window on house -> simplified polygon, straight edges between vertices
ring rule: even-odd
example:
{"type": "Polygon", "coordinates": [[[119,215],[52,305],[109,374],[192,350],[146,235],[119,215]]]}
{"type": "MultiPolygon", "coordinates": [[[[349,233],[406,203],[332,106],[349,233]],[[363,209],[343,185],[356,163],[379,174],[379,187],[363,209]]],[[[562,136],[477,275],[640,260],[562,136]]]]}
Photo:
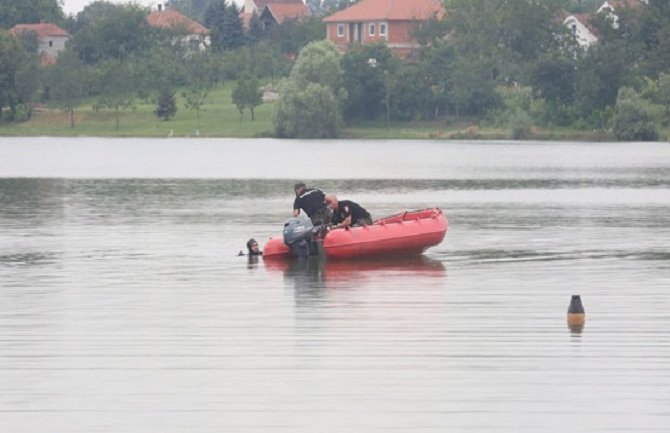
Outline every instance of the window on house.
{"type": "Polygon", "coordinates": [[[571,27],[573,37],[574,36],[578,35],[577,34],[577,25],[575,24],[574,23],[571,27]]]}
{"type": "Polygon", "coordinates": [[[338,24],[337,29],[337,36],[340,37],[344,37],[345,31],[345,25],[343,24],[338,24]]]}
{"type": "Polygon", "coordinates": [[[380,36],[386,36],[387,34],[387,24],[385,23],[380,23],[379,26],[379,32],[380,36]]]}
{"type": "Polygon", "coordinates": [[[369,26],[369,34],[370,36],[374,36],[376,31],[376,27],[374,23],[370,23],[369,26]]]}
{"type": "Polygon", "coordinates": [[[48,44],[50,46],[48,47],[53,47],[53,41],[50,40],[48,44]]]}

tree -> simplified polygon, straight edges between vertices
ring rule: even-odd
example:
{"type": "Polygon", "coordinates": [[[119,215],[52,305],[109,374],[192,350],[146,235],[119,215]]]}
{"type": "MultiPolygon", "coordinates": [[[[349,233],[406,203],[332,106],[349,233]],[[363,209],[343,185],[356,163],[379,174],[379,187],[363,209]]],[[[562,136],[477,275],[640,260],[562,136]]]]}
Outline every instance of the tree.
{"type": "Polygon", "coordinates": [[[427,89],[429,94],[426,99],[425,103],[429,106],[433,117],[436,118],[450,107],[450,96],[452,79],[453,67],[456,57],[456,48],[451,44],[438,41],[436,43],[424,49],[422,55],[420,66],[422,70],[421,74],[424,78],[424,85],[427,89]]]}
{"type": "Polygon", "coordinates": [[[204,23],[211,31],[212,50],[219,52],[230,50],[243,46],[245,42],[245,36],[239,10],[235,4],[230,4],[225,0],[214,0],[207,8],[205,13],[204,23]]]}
{"type": "Polygon", "coordinates": [[[110,59],[101,64],[97,70],[97,89],[99,93],[98,101],[94,108],[107,108],[114,111],[116,129],[120,128],[120,111],[128,109],[134,109],[136,93],[135,78],[131,64],[118,59],[110,59]]]}
{"type": "Polygon", "coordinates": [[[449,90],[450,101],[454,108],[458,117],[462,114],[480,115],[490,109],[501,105],[500,96],[496,93],[495,82],[490,74],[491,68],[487,61],[482,60],[467,55],[461,54],[455,61],[449,81],[449,90]]]}
{"type": "Polygon", "coordinates": [[[536,63],[531,72],[531,82],[535,96],[541,97],[550,104],[568,104],[572,102],[574,97],[574,86],[577,75],[576,66],[573,60],[569,58],[554,54],[547,54],[539,59],[536,63]]]}
{"type": "Polygon", "coordinates": [[[249,26],[246,35],[246,39],[249,44],[253,45],[258,43],[266,34],[265,29],[257,13],[255,11],[251,17],[249,21],[249,26]]]}
{"type": "Polygon", "coordinates": [[[61,3],[57,0],[23,0],[19,1],[13,0],[0,0],[0,28],[4,28],[8,29],[17,24],[25,24],[38,23],[41,21],[60,24],[64,19],[64,15],[61,7],[61,3]]]}
{"type": "Polygon", "coordinates": [[[332,138],[338,136],[341,126],[341,102],[344,98],[344,92],[340,92],[341,70],[339,60],[339,54],[335,45],[328,41],[320,41],[309,44],[301,51],[300,55],[289,76],[282,85],[275,120],[275,130],[278,136],[282,137],[309,138],[332,138]]]}
{"type": "Polygon", "coordinates": [[[396,60],[386,44],[376,44],[363,47],[358,47],[351,50],[344,55],[341,60],[342,74],[342,84],[347,93],[347,99],[344,103],[343,112],[345,120],[349,121],[357,119],[374,119],[390,109],[388,97],[390,98],[390,89],[388,85],[397,67],[396,60]]]}
{"type": "Polygon", "coordinates": [[[9,107],[10,113],[10,120],[25,120],[30,116],[30,111],[25,104],[31,101],[36,91],[39,82],[38,71],[38,57],[29,47],[27,51],[23,45],[22,39],[18,39],[5,32],[0,31],[0,120],[3,116],[2,111],[3,107],[9,107]],[[24,108],[21,116],[17,115],[20,107],[24,108]]]}
{"type": "Polygon", "coordinates": [[[584,57],[577,62],[577,75],[575,87],[576,105],[582,117],[587,118],[595,111],[602,110],[606,107],[615,105],[619,89],[630,81],[630,64],[626,52],[626,48],[622,42],[615,42],[607,44],[599,44],[590,48],[584,57]]]}
{"type": "Polygon", "coordinates": [[[200,132],[200,113],[214,84],[214,78],[211,72],[211,59],[207,53],[195,53],[189,60],[187,76],[187,85],[182,94],[186,101],[185,105],[187,109],[195,110],[196,115],[197,132],[200,132]]]}
{"type": "Polygon", "coordinates": [[[445,31],[460,53],[468,53],[472,59],[487,59],[492,69],[491,72],[494,78],[521,82],[525,80],[526,65],[533,63],[543,53],[559,47],[561,39],[556,36],[567,31],[556,18],[559,14],[563,0],[512,0],[502,1],[480,0],[446,0],[445,5],[449,12],[445,19],[445,31]]]}
{"type": "Polygon", "coordinates": [[[232,93],[232,100],[240,112],[241,118],[243,115],[244,108],[248,108],[250,111],[252,121],[255,120],[255,107],[256,107],[262,104],[262,92],[259,87],[258,80],[254,78],[242,78],[238,80],[237,85],[232,93]]]}
{"type": "Polygon", "coordinates": [[[658,97],[660,102],[665,106],[666,112],[666,116],[670,116],[670,73],[662,73],[659,75],[658,86],[658,97]]]}
{"type": "Polygon", "coordinates": [[[143,52],[151,45],[153,32],[146,20],[146,11],[137,5],[127,4],[105,9],[105,14],[94,19],[81,28],[79,32],[73,36],[70,42],[71,47],[76,51],[81,59],[88,63],[92,64],[109,59],[119,59],[124,60],[134,53],[143,52]]]}
{"type": "Polygon", "coordinates": [[[278,136],[286,138],[309,138],[313,139],[336,138],[339,134],[342,123],[339,102],[331,89],[321,84],[312,82],[305,86],[289,80],[282,86],[281,95],[275,119],[275,129],[278,136]]]}
{"type": "Polygon", "coordinates": [[[72,50],[65,50],[58,55],[58,62],[47,70],[47,83],[49,90],[49,94],[53,101],[53,105],[61,108],[69,114],[71,127],[75,128],[75,108],[80,105],[83,98],[87,95],[90,84],[90,74],[88,68],[77,56],[72,50]]]}
{"type": "Polygon", "coordinates": [[[658,139],[658,132],[654,123],[653,118],[648,109],[645,107],[644,102],[635,91],[634,89],[624,87],[619,92],[616,104],[616,112],[613,121],[613,131],[618,140],[631,141],[635,140],[644,141],[652,141],[658,139]]]}
{"type": "Polygon", "coordinates": [[[319,17],[311,17],[300,21],[288,19],[280,24],[271,26],[271,28],[266,30],[267,35],[266,39],[273,42],[283,54],[294,55],[299,52],[307,45],[312,42],[323,40],[325,33],[325,24],[319,17]]]}
{"type": "Polygon", "coordinates": [[[156,116],[160,119],[167,121],[174,117],[177,111],[177,107],[175,93],[174,89],[167,86],[160,89],[157,101],[157,106],[155,112],[156,116]]]}

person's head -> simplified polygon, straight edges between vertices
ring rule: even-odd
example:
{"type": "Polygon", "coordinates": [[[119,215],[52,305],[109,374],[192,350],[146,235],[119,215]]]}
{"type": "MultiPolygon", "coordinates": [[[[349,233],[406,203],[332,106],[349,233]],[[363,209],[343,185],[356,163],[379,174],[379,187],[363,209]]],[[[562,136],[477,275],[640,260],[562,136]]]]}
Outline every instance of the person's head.
{"type": "Polygon", "coordinates": [[[252,238],[253,239],[249,239],[246,245],[248,250],[248,254],[251,255],[259,255],[260,253],[259,245],[257,241],[256,240],[252,238]]]}
{"type": "Polygon", "coordinates": [[[337,210],[338,206],[338,201],[337,197],[333,194],[327,194],[324,199],[324,204],[325,202],[326,206],[333,210],[337,210]]]}
{"type": "Polygon", "coordinates": [[[299,182],[294,185],[294,191],[297,197],[303,194],[306,189],[306,184],[302,182],[299,182]]]}

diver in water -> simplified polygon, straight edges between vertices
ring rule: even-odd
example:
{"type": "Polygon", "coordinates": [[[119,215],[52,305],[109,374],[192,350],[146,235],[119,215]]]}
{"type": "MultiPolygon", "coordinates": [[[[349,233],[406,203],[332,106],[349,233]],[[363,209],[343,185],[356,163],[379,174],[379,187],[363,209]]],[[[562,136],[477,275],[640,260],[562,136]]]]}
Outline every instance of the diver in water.
{"type": "Polygon", "coordinates": [[[252,238],[247,241],[246,245],[247,249],[247,253],[245,254],[241,249],[237,256],[246,256],[253,257],[262,256],[263,252],[261,251],[258,242],[254,239],[252,238]]]}
{"type": "Polygon", "coordinates": [[[251,238],[253,239],[249,239],[246,245],[247,247],[248,253],[247,255],[251,257],[254,256],[260,256],[263,254],[260,248],[258,243],[255,239],[251,238]]]}

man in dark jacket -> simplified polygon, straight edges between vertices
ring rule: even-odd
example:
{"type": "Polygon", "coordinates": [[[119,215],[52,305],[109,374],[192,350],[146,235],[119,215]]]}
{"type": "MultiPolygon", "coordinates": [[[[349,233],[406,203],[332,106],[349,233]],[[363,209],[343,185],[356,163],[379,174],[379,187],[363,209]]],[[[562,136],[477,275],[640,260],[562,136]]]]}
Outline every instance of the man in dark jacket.
{"type": "Polygon", "coordinates": [[[331,222],[338,228],[352,226],[361,226],[373,224],[372,223],[371,217],[368,211],[355,202],[348,200],[338,200],[335,195],[330,194],[325,196],[325,201],[327,205],[333,212],[333,216],[331,222]]]}
{"type": "Polygon", "coordinates": [[[320,225],[326,225],[330,223],[330,211],[324,201],[325,195],[321,190],[313,188],[308,189],[304,183],[300,182],[294,185],[294,191],[296,196],[293,207],[293,216],[297,217],[301,210],[305,212],[315,226],[320,225]]]}

